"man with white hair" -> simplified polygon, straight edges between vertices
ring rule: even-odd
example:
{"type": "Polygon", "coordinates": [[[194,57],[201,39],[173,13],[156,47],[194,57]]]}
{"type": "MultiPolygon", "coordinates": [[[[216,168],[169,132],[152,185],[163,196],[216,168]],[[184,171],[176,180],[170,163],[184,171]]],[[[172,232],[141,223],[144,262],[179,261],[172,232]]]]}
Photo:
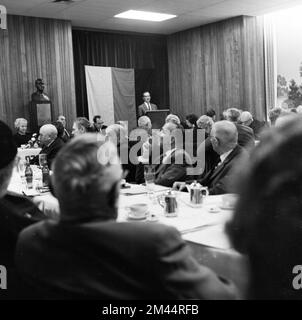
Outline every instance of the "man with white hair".
{"type": "MultiPolygon", "coordinates": [[[[214,195],[234,192],[233,185],[237,173],[235,169],[239,163],[239,161],[247,161],[248,157],[247,153],[243,148],[238,145],[238,133],[235,124],[225,120],[214,123],[210,136],[211,141],[214,151],[220,156],[220,162],[199,181],[201,185],[208,186],[210,194],[214,195]]],[[[177,189],[184,189],[185,183],[181,182],[177,182],[172,186],[177,189]]],[[[191,183],[193,181],[187,181],[187,183],[191,183]]]]}
{"type": "Polygon", "coordinates": [[[239,124],[241,112],[239,109],[235,108],[228,108],[224,113],[225,119],[234,123],[237,129],[238,133],[238,144],[243,147],[247,150],[250,151],[255,145],[254,133],[252,129],[249,127],[245,125],[239,124]]]}
{"type": "Polygon", "coordinates": [[[138,120],[138,128],[139,128],[143,129],[147,131],[149,135],[151,134],[152,126],[151,119],[147,116],[141,116],[138,120]]]}
{"type": "Polygon", "coordinates": [[[95,135],[87,134],[75,138],[62,149],[55,160],[52,178],[54,192],[60,203],[61,214],[58,221],[45,221],[27,229],[22,232],[17,243],[16,262],[18,270],[24,281],[39,290],[40,297],[49,298],[147,299],[223,299],[234,298],[234,288],[218,277],[209,269],[201,265],[195,260],[179,232],[173,227],[162,224],[157,224],[130,222],[117,222],[119,193],[122,170],[118,161],[116,148],[109,142],[105,143],[98,141],[95,135]]]}
{"type": "Polygon", "coordinates": [[[197,152],[197,156],[200,158],[202,157],[201,153],[204,153],[205,162],[204,169],[202,175],[203,176],[209,172],[212,168],[216,166],[219,161],[219,156],[213,149],[210,138],[210,133],[214,124],[214,122],[212,118],[206,115],[202,115],[197,121],[197,124],[198,128],[205,130],[205,141],[198,146],[197,152]]]}
{"type": "MultiPolygon", "coordinates": [[[[58,137],[58,133],[56,128],[54,125],[50,124],[45,124],[40,128],[39,135],[39,140],[42,147],[40,154],[46,154],[47,158],[47,162],[50,169],[53,160],[60,149],[64,146],[64,142],[58,137]]],[[[38,161],[38,157],[37,156],[35,162],[37,162],[38,161]]]]}
{"type": "Polygon", "coordinates": [[[257,140],[261,139],[260,138],[261,131],[263,130],[265,126],[265,122],[264,121],[262,122],[256,119],[254,119],[251,113],[247,111],[243,111],[241,114],[240,118],[240,122],[244,125],[249,127],[254,131],[254,135],[257,140]]]}
{"type": "Polygon", "coordinates": [[[196,121],[197,127],[201,129],[204,129],[206,134],[209,135],[211,131],[212,127],[214,123],[213,119],[211,117],[204,115],[203,115],[196,121]]]}
{"type": "Polygon", "coordinates": [[[165,122],[166,123],[170,123],[168,122],[174,123],[178,125],[182,125],[181,124],[180,118],[176,115],[174,114],[170,114],[166,117],[165,122]]]}
{"type": "Polygon", "coordinates": [[[155,178],[155,183],[163,186],[172,187],[175,181],[185,181],[187,172],[187,168],[192,166],[192,160],[190,156],[184,149],[184,134],[182,129],[176,124],[172,122],[169,122],[164,125],[162,129],[163,133],[162,140],[163,153],[161,155],[160,160],[160,164],[156,167],[155,178]]]}

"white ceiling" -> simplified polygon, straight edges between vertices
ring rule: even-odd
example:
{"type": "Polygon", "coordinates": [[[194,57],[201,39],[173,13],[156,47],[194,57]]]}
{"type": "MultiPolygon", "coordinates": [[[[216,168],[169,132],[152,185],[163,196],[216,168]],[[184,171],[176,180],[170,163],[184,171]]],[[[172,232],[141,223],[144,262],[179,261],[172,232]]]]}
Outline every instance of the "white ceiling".
{"type": "Polygon", "coordinates": [[[101,29],[106,30],[115,30],[147,33],[170,34],[179,31],[216,21],[240,15],[248,15],[253,16],[262,15],[274,11],[291,7],[302,4],[302,0],[74,0],[72,4],[60,3],[54,3],[50,0],[0,0],[0,4],[5,5],[9,14],[62,19],[71,20],[73,26],[80,27],[101,29]],[[176,18],[162,22],[150,22],[113,18],[113,16],[129,9],[151,11],[179,15],[176,18]]]}

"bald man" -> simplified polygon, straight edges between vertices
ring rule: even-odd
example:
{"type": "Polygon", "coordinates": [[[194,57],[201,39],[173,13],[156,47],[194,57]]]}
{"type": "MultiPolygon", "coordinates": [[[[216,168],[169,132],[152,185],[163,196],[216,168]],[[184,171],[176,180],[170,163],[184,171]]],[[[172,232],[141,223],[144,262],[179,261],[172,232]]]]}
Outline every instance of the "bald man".
{"type": "MultiPolygon", "coordinates": [[[[41,154],[46,154],[47,156],[47,160],[49,168],[51,167],[51,164],[59,150],[64,146],[64,142],[58,137],[58,133],[56,128],[54,125],[50,124],[45,124],[47,125],[44,125],[40,128],[39,137],[40,144],[42,145],[42,149],[40,153],[41,154]]],[[[37,159],[38,161],[38,156],[37,159]]]]}
{"type": "MultiPolygon", "coordinates": [[[[239,163],[239,160],[244,161],[248,161],[248,154],[243,148],[238,145],[238,134],[236,126],[234,123],[225,120],[214,123],[210,134],[210,138],[214,151],[220,156],[220,161],[217,166],[207,173],[199,182],[201,184],[208,187],[210,194],[214,195],[234,192],[234,182],[236,179],[236,168],[239,163]]],[[[176,189],[184,189],[185,184],[181,182],[176,182],[172,187],[176,189]]],[[[188,181],[185,183],[190,183],[193,181],[188,181]]]]}

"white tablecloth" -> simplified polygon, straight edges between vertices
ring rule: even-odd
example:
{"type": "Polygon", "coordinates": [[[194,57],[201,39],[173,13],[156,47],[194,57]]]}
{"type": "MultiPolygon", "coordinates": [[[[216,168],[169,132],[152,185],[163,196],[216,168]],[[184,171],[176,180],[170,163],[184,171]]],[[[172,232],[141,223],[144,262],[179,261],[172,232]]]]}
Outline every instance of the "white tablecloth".
{"type": "Polygon", "coordinates": [[[224,231],[224,227],[226,222],[231,219],[233,212],[232,210],[225,210],[220,208],[222,201],[222,196],[209,196],[205,198],[203,206],[198,208],[191,207],[189,204],[189,193],[179,192],[177,198],[179,206],[178,217],[166,217],[164,214],[164,210],[157,201],[151,201],[146,194],[127,196],[121,195],[119,203],[119,212],[118,221],[128,221],[128,207],[133,204],[138,203],[149,203],[149,213],[158,216],[158,222],[152,222],[148,220],[139,222],[142,223],[161,223],[173,226],[179,230],[185,239],[193,242],[224,249],[228,249],[232,247],[224,231]],[[210,212],[214,208],[219,210],[215,213],[210,212]]]}
{"type": "MultiPolygon", "coordinates": [[[[148,203],[150,215],[155,215],[159,220],[155,222],[147,220],[139,221],[139,223],[161,223],[176,227],[182,234],[184,239],[192,242],[223,249],[230,249],[231,245],[224,231],[224,227],[226,222],[231,219],[233,212],[232,210],[221,209],[222,200],[222,196],[210,196],[206,197],[202,207],[196,208],[190,206],[189,199],[189,194],[184,192],[178,192],[177,199],[179,208],[177,217],[165,217],[164,210],[160,205],[156,198],[150,199],[147,194],[130,195],[121,194],[119,200],[119,209],[118,222],[124,221],[128,221],[128,207],[133,204],[138,203],[148,203]],[[211,209],[218,209],[218,212],[212,213],[211,209]]],[[[22,195],[26,192],[26,184],[24,184],[16,170],[14,170],[12,178],[8,188],[9,192],[22,195]]],[[[48,201],[54,211],[53,204],[56,203],[51,194],[43,194],[41,197],[46,204],[46,209],[48,201]]],[[[155,197],[166,192],[167,188],[156,186],[155,197]]],[[[146,188],[142,186],[133,186],[133,189],[143,192],[146,188]]],[[[38,193],[33,189],[33,196],[37,196],[38,193]]],[[[122,191],[129,189],[123,189],[122,191]]]]}
{"type": "MultiPolygon", "coordinates": [[[[179,208],[178,217],[165,217],[163,209],[158,203],[156,199],[150,200],[146,193],[137,195],[129,195],[121,194],[119,200],[119,205],[118,222],[128,221],[128,212],[127,207],[136,203],[149,203],[149,214],[155,214],[158,218],[158,222],[153,222],[146,220],[136,222],[139,223],[162,223],[176,227],[181,233],[183,238],[188,242],[194,256],[200,263],[209,267],[217,273],[233,281],[238,286],[241,298],[245,296],[248,282],[248,263],[246,258],[235,251],[232,247],[228,237],[225,232],[225,223],[231,219],[233,214],[232,210],[222,209],[222,196],[208,196],[205,200],[203,206],[199,208],[194,208],[189,205],[189,193],[179,193],[178,198],[179,208]],[[211,212],[210,208],[218,209],[217,213],[211,212]]],[[[33,200],[44,213],[48,216],[54,218],[58,218],[59,206],[58,201],[50,193],[34,197],[33,200]]],[[[16,171],[15,170],[8,190],[21,195],[25,187],[16,171]]],[[[145,188],[134,186],[135,190],[143,192],[145,188]]],[[[156,195],[163,193],[162,188],[158,187],[156,195]]]]}
{"type": "Polygon", "coordinates": [[[35,156],[39,154],[41,150],[41,148],[30,148],[24,149],[18,148],[18,155],[21,159],[25,159],[25,157],[30,156],[35,156]]]}

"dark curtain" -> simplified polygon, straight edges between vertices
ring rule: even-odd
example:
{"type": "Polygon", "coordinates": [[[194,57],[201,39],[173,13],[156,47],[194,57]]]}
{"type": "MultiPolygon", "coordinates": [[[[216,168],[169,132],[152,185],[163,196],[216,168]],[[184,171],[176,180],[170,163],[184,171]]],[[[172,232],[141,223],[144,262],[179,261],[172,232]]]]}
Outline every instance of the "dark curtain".
{"type": "Polygon", "coordinates": [[[150,91],[152,98],[152,102],[163,108],[169,106],[168,60],[167,59],[167,44],[165,36],[138,34],[124,34],[78,30],[73,30],[73,45],[75,72],[75,76],[77,111],[77,116],[88,116],[88,107],[84,65],[102,66],[124,68],[131,68],[135,69],[136,95],[136,105],[142,104],[142,93],[145,91],[150,91]]]}

